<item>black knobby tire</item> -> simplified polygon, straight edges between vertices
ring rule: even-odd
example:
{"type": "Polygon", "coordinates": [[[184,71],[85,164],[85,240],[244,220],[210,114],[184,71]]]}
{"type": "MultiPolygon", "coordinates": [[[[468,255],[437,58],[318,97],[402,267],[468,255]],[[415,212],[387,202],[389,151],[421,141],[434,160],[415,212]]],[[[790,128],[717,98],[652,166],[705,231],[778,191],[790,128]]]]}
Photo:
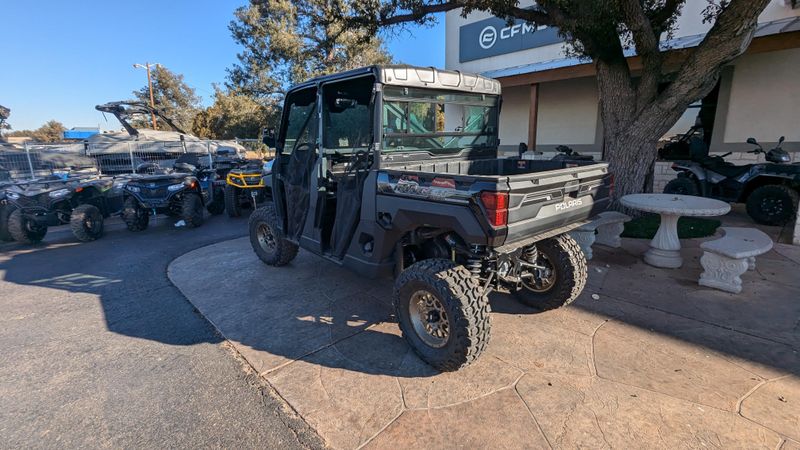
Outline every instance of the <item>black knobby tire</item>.
{"type": "Polygon", "coordinates": [[[138,201],[134,197],[129,197],[125,200],[122,212],[123,219],[129,231],[138,232],[147,229],[149,222],[149,218],[150,214],[148,210],[141,207],[138,201]]]}
{"type": "Polygon", "coordinates": [[[14,205],[9,204],[5,205],[0,205],[0,241],[13,241],[14,239],[10,233],[8,229],[8,224],[9,218],[11,214],[16,208],[14,205]]]}
{"type": "Polygon", "coordinates": [[[249,219],[249,233],[251,245],[255,253],[265,264],[273,266],[282,266],[287,264],[295,258],[298,252],[298,246],[295,244],[285,239],[285,236],[278,227],[278,220],[274,205],[268,204],[255,210],[251,215],[249,219]]]}
{"type": "Polygon", "coordinates": [[[224,198],[224,189],[220,188],[215,190],[213,198],[213,201],[208,204],[207,207],[208,212],[213,215],[219,215],[226,211],[226,206],[224,198]]]}
{"type": "Polygon", "coordinates": [[[584,288],[588,277],[587,263],[582,250],[575,240],[567,233],[535,243],[540,257],[537,262],[541,264],[543,260],[550,265],[555,277],[552,283],[547,286],[536,286],[540,291],[533,290],[524,283],[512,293],[520,302],[543,311],[558,308],[570,304],[580,295],[584,288]]]}
{"type": "Polygon", "coordinates": [[[787,224],[796,217],[796,212],[798,205],[798,192],[787,186],[779,185],[766,185],[757,188],[750,194],[746,201],[746,210],[749,216],[756,222],[760,224],[781,226],[787,224]]]}
{"type": "Polygon", "coordinates": [[[201,197],[197,194],[192,193],[188,193],[183,196],[181,203],[181,219],[185,221],[187,227],[194,228],[201,226],[204,220],[203,210],[204,210],[201,197]]]}
{"type": "MultiPolygon", "coordinates": [[[[417,262],[400,274],[395,283],[393,300],[396,314],[402,334],[420,358],[439,371],[455,371],[468,365],[475,361],[485,349],[489,341],[491,326],[489,302],[478,280],[465,268],[445,259],[431,259],[417,262]],[[439,337],[440,345],[432,345],[424,329],[424,320],[419,315],[416,323],[412,316],[412,303],[421,293],[432,295],[446,314],[449,331],[446,339],[439,337]]],[[[436,313],[436,319],[442,321],[440,313],[436,313]]]]}
{"type": "Polygon", "coordinates": [[[95,240],[102,236],[104,229],[104,218],[100,209],[93,205],[89,204],[83,204],[74,208],[70,216],[70,227],[73,234],[80,242],[87,242],[95,240]]]}
{"type": "Polygon", "coordinates": [[[697,183],[692,179],[682,176],[680,176],[668,182],[664,188],[663,192],[667,194],[673,194],[697,196],[700,194],[697,183]]]}
{"type": "Polygon", "coordinates": [[[21,243],[32,244],[38,243],[43,239],[47,232],[47,227],[38,225],[23,214],[21,210],[17,209],[10,214],[8,224],[8,230],[14,240],[21,243]]]}
{"type": "Polygon", "coordinates": [[[239,205],[240,188],[230,185],[226,185],[224,191],[224,202],[226,214],[230,217],[240,217],[242,213],[240,203],[239,205]]]}

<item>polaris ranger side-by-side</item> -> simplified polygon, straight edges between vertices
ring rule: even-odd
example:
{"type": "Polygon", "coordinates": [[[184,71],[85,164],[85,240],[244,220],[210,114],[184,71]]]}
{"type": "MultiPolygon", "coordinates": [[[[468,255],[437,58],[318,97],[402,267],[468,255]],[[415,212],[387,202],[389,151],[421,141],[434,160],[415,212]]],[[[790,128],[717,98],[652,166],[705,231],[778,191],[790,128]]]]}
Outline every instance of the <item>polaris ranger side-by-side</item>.
{"type": "Polygon", "coordinates": [[[612,181],[607,164],[590,161],[541,161],[497,158],[500,85],[496,80],[463,73],[405,66],[374,66],[315,79],[292,88],[286,95],[272,175],[272,201],[254,212],[249,221],[250,240],[255,252],[267,265],[288,265],[301,247],[367,277],[396,276],[393,301],[402,334],[423,360],[441,371],[454,371],[474,361],[486,347],[490,333],[490,309],[487,294],[494,289],[510,291],[523,302],[543,310],[571,303],[581,292],[588,276],[585,258],[577,243],[565,233],[607,208],[612,181]]]}

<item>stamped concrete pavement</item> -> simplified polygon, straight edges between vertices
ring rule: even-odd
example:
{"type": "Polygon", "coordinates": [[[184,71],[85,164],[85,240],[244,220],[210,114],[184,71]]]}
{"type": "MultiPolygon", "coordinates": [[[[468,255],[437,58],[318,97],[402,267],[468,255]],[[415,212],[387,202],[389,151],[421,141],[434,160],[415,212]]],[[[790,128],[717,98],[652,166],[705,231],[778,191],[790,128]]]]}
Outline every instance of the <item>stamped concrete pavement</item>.
{"type": "Polygon", "coordinates": [[[699,241],[691,241],[685,251],[687,262],[680,270],[660,270],[639,262],[647,242],[626,239],[622,250],[597,249],[590,265],[589,285],[573,306],[542,313],[520,305],[507,295],[492,294],[492,342],[478,362],[456,373],[438,374],[418,359],[406,344],[391,316],[391,280],[367,280],[302,250],[296,260],[284,268],[267,267],[255,258],[245,237],[198,249],[174,260],[167,273],[174,284],[278,393],[334,448],[490,447],[531,448],[654,448],[701,447],[790,449],[800,446],[800,292],[800,251],[781,245],[758,260],[758,271],[745,274],[743,294],[733,295],[697,286],[699,241]],[[217,278],[199,279],[192,275],[208,264],[221,268],[217,278]]]}

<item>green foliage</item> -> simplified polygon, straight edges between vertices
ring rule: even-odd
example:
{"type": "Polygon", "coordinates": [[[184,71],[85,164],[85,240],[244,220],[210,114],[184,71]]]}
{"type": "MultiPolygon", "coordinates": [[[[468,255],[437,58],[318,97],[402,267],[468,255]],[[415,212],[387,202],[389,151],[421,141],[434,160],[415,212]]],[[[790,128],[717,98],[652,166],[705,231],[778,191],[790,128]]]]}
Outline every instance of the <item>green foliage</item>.
{"type": "Polygon", "coordinates": [[[239,62],[229,70],[227,87],[232,90],[261,98],[284,92],[289,86],[316,76],[360,67],[372,64],[388,63],[392,61],[384,48],[380,39],[361,29],[349,27],[341,14],[350,10],[353,4],[347,0],[251,0],[249,4],[236,9],[235,18],[229,26],[235,41],[245,49],[238,55],[239,62]]]}
{"type": "Polygon", "coordinates": [[[198,113],[195,117],[191,128],[193,133],[201,138],[220,139],[247,138],[259,138],[262,129],[266,127],[276,127],[279,116],[279,107],[273,102],[259,100],[227,90],[223,90],[215,86],[214,104],[198,113]]]}
{"type": "MultiPolygon", "coordinates": [[[[681,217],[678,221],[678,235],[680,239],[699,238],[713,235],[721,224],[720,220],[691,217],[681,217]]],[[[644,239],[653,239],[660,224],[660,216],[655,214],[647,214],[625,223],[625,227],[622,236],[624,237],[644,239]]]]}
{"type": "MultiPolygon", "coordinates": [[[[189,86],[184,80],[184,76],[173,72],[161,65],[157,65],[151,69],[155,107],[161,111],[183,130],[190,130],[195,115],[200,109],[200,97],[196,95],[195,89],[189,86]]],[[[140,89],[132,93],[138,101],[150,104],[149,86],[146,84],[140,89]]],[[[133,121],[133,125],[138,128],[148,128],[152,126],[148,118],[142,117],[133,121]]]]}
{"type": "Polygon", "coordinates": [[[10,132],[5,136],[14,137],[31,137],[34,141],[47,143],[54,142],[58,142],[63,140],[63,134],[66,129],[62,123],[55,120],[50,120],[36,130],[19,130],[10,132]]]}

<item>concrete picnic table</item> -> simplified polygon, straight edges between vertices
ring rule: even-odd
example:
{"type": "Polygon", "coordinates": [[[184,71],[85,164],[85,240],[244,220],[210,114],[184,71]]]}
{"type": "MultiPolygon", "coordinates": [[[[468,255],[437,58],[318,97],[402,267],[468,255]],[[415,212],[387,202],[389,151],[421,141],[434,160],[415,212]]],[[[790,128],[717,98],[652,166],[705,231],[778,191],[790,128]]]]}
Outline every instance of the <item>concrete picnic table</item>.
{"type": "Polygon", "coordinates": [[[631,209],[660,214],[661,218],[660,226],[650,244],[650,248],[644,255],[644,261],[652,266],[664,268],[680,268],[683,262],[680,251],[681,245],[677,231],[677,221],[682,216],[719,216],[727,214],[731,208],[728,203],[712,199],[694,196],[671,194],[634,194],[626,195],[621,198],[622,205],[631,209]]]}

